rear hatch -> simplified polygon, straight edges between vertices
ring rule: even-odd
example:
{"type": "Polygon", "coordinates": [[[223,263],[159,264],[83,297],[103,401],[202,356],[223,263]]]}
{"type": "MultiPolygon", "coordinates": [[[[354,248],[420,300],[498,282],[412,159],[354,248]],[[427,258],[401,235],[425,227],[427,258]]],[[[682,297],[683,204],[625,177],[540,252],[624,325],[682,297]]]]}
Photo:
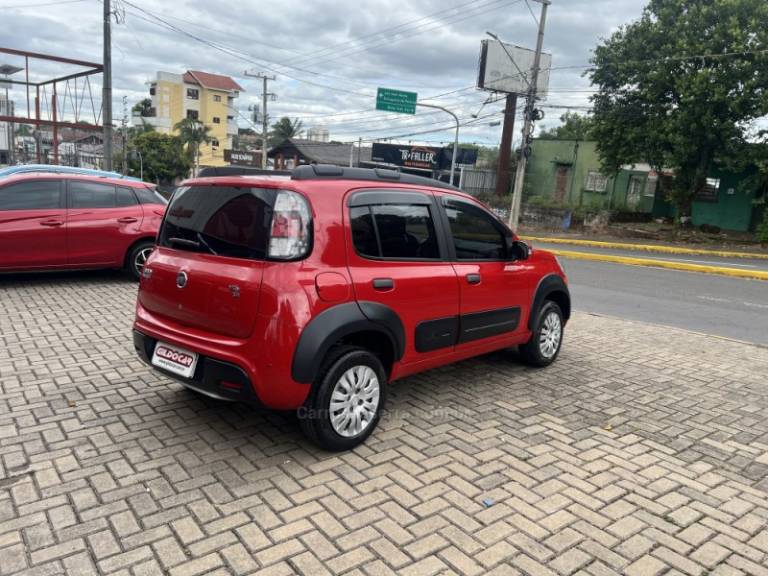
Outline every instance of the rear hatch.
{"type": "Polygon", "coordinates": [[[158,247],[151,257],[143,274],[139,294],[139,302],[147,311],[181,324],[213,333],[243,339],[251,334],[256,321],[263,271],[266,261],[295,259],[297,248],[306,250],[311,244],[311,222],[305,200],[300,200],[305,209],[297,216],[305,220],[297,226],[286,226],[286,218],[292,225],[296,214],[285,209],[298,195],[293,192],[247,186],[196,185],[179,188],[173,195],[158,237],[158,247]]]}

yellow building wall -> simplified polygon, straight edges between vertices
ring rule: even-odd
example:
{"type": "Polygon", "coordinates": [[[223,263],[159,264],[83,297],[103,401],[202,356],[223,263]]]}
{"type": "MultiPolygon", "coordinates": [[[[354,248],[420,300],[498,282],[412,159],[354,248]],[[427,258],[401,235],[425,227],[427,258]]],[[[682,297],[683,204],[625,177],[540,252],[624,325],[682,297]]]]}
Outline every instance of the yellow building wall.
{"type": "Polygon", "coordinates": [[[200,165],[223,166],[228,164],[224,161],[224,149],[232,148],[227,136],[227,119],[228,111],[227,100],[228,92],[201,88],[200,97],[200,120],[210,128],[209,136],[219,142],[215,150],[211,144],[203,144],[200,149],[200,165]],[[215,124],[213,119],[218,117],[219,123],[215,124]],[[215,96],[220,96],[220,102],[216,101],[215,96]]]}
{"type": "Polygon", "coordinates": [[[185,116],[184,105],[183,85],[165,80],[158,80],[156,83],[156,95],[158,95],[158,102],[160,109],[157,111],[159,116],[170,118],[170,128],[169,132],[173,133],[173,126],[185,116]],[[166,108],[168,112],[166,116],[166,108]]]}

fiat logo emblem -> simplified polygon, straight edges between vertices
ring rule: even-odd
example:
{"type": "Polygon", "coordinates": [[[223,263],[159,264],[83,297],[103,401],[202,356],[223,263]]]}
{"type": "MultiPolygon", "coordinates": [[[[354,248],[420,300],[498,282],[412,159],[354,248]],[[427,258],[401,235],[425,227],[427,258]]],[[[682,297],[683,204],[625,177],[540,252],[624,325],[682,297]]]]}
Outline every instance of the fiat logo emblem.
{"type": "Polygon", "coordinates": [[[179,272],[176,278],[176,284],[178,288],[184,288],[187,284],[188,280],[188,276],[185,271],[180,271],[182,272],[179,272]]]}

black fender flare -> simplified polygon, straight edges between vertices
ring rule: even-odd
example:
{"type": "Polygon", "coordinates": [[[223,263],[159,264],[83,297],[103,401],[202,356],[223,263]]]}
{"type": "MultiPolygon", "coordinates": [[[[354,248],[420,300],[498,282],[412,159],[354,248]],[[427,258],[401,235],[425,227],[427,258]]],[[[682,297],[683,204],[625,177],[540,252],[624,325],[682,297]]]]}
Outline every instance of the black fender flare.
{"type": "Polygon", "coordinates": [[[567,323],[571,314],[571,302],[569,290],[565,282],[559,275],[553,273],[543,277],[540,281],[536,289],[530,310],[530,314],[528,322],[528,328],[532,330],[538,312],[544,301],[557,292],[561,300],[560,304],[563,315],[563,320],[567,323]]]}
{"type": "Polygon", "coordinates": [[[292,378],[297,382],[310,384],[314,381],[329,350],[337,342],[346,336],[356,333],[373,331],[385,335],[391,342],[395,362],[402,358],[405,348],[405,331],[402,321],[395,311],[380,303],[365,301],[349,302],[333,306],[325,310],[310,321],[302,331],[295,349],[292,364],[292,378]]]}

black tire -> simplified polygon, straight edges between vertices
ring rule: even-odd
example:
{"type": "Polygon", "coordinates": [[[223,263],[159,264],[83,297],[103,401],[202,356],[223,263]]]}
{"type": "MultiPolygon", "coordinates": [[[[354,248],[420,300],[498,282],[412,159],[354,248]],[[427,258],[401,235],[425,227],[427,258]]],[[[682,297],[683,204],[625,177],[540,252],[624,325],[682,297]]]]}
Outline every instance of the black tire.
{"type": "Polygon", "coordinates": [[[148,256],[147,250],[151,251],[154,247],[154,242],[147,240],[138,242],[130,249],[126,257],[125,266],[125,270],[133,279],[138,281],[140,278],[143,265],[138,265],[142,255],[148,256]]]}
{"type": "MultiPolygon", "coordinates": [[[[352,346],[340,346],[331,350],[303,406],[297,410],[297,414],[302,431],[309,440],[324,449],[331,451],[342,451],[351,449],[364,442],[377,426],[386,398],[386,374],[381,362],[377,356],[365,349],[352,346]],[[342,410],[331,411],[331,399],[338,382],[341,387],[340,394],[347,385],[339,381],[348,370],[358,367],[367,367],[372,371],[378,384],[378,400],[365,399],[374,386],[372,377],[364,382],[369,384],[368,391],[358,389],[350,397],[354,402],[360,402],[360,414],[368,414],[370,417],[357,420],[363,428],[358,432],[354,431],[355,419],[351,420],[344,435],[339,433],[332,422],[332,416],[342,417],[342,410]],[[362,392],[358,399],[357,392],[362,392]]],[[[361,384],[359,380],[351,383],[356,385],[361,384]]],[[[362,374],[371,375],[363,369],[362,374]]],[[[356,371],[351,378],[358,377],[356,371]]]]}
{"type": "Polygon", "coordinates": [[[526,343],[519,346],[520,355],[525,363],[536,367],[544,367],[553,363],[559,354],[562,344],[564,332],[564,322],[562,312],[558,304],[552,301],[545,301],[536,314],[536,318],[530,340],[526,343]],[[551,337],[548,342],[542,338],[542,331],[551,334],[554,325],[559,326],[559,336],[556,345],[551,337]]]}

